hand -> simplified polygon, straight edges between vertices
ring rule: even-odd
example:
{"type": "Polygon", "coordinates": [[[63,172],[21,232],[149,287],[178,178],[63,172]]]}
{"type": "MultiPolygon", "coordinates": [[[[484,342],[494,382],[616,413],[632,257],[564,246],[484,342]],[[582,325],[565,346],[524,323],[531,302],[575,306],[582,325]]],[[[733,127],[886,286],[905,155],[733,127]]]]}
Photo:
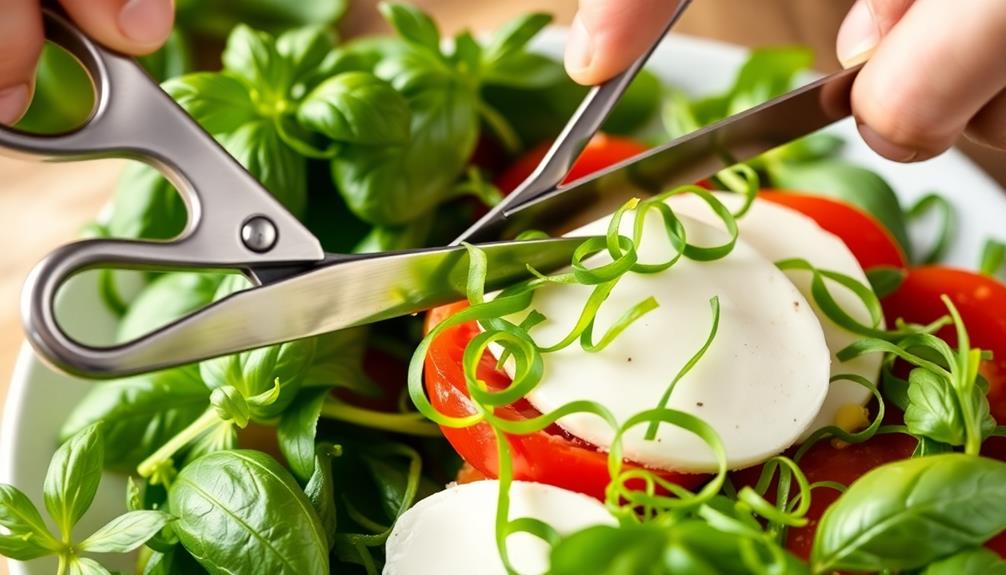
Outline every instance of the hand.
{"type": "MultiPolygon", "coordinates": [[[[174,16],[173,0],[59,0],[67,13],[85,32],[103,44],[115,50],[134,55],[142,55],[156,50],[166,39],[172,28],[174,16]]],[[[39,0],[3,0],[0,21],[0,124],[14,124],[28,108],[34,88],[34,74],[37,61],[44,43],[44,38],[39,0]]]]}
{"type": "MultiPolygon", "coordinates": [[[[944,0],[857,0],[838,33],[837,55],[846,67],[868,59],[853,88],[852,108],[865,142],[881,155],[896,161],[919,161],[935,156],[949,148],[961,133],[987,145],[1006,150],[1006,3],[1002,0],[969,0],[963,3],[944,0]]],[[[678,2],[655,0],[582,0],[572,26],[565,61],[568,74],[579,83],[595,84],[614,76],[641,54],[659,34],[678,2]]]]}

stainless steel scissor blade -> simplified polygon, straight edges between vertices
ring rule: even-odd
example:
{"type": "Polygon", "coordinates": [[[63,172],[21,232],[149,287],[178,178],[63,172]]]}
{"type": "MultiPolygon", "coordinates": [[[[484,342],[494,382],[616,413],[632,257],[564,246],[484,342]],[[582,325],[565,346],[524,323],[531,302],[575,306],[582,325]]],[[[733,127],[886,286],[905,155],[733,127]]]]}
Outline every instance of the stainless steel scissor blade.
{"type": "MultiPolygon", "coordinates": [[[[469,259],[466,247],[456,246],[360,256],[335,255],[295,275],[287,276],[234,294],[126,345],[103,348],[85,346],[68,338],[62,331],[48,333],[36,330],[28,333],[35,348],[51,361],[69,372],[94,377],[122,376],[183,364],[413,313],[465,298],[469,259]]],[[[527,266],[551,270],[569,264],[573,251],[583,243],[583,237],[483,244],[478,247],[487,257],[486,289],[495,290],[528,278],[527,266]]],[[[25,299],[26,305],[46,303],[25,299]]]]}
{"type": "MultiPolygon", "coordinates": [[[[600,213],[611,212],[627,199],[658,193],[672,186],[696,182],[725,168],[807,135],[849,116],[850,90],[861,65],[825,77],[747,110],[685,135],[601,171],[565,185],[559,185],[561,177],[548,187],[541,186],[539,181],[526,183],[463,234],[457,241],[479,241],[489,238],[511,237],[521,230],[537,226],[544,222],[558,222],[582,211],[581,206],[595,206],[600,213]]],[[[566,160],[548,155],[541,164],[566,160]]]]}

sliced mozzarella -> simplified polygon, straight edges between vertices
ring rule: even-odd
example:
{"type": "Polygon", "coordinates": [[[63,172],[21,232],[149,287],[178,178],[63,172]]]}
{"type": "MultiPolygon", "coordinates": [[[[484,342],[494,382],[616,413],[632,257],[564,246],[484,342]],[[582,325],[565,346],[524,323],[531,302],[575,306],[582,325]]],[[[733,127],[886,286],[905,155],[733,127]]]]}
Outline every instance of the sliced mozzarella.
{"type": "MultiPolygon", "coordinates": [[[[387,541],[384,575],[502,575],[506,573],[498,552],[495,537],[495,523],[499,483],[493,479],[455,486],[434,494],[419,502],[399,519],[387,541]]],[[[616,521],[599,501],[587,496],[545,484],[517,481],[510,488],[510,518],[530,517],[545,521],[563,535],[589,526],[603,524],[614,525],[616,521]]],[[[523,575],[537,575],[548,570],[549,546],[539,538],[525,533],[516,533],[508,538],[508,553],[514,568],[523,575]]]]}
{"type": "MultiPolygon", "coordinates": [[[[869,285],[865,273],[852,253],[841,239],[820,227],[814,220],[790,208],[764,200],[756,200],[748,211],[739,221],[740,237],[767,259],[774,262],[794,258],[805,259],[817,268],[838,272],[869,285]]],[[[879,354],[870,354],[845,362],[839,361],[834,355],[861,337],[839,326],[826,317],[813,302],[810,289],[811,273],[793,270],[785,273],[811,303],[822,325],[825,337],[832,354],[831,374],[858,374],[876,385],[882,360],[879,354]]],[[[849,380],[839,380],[832,384],[818,416],[803,435],[801,441],[818,428],[836,423],[836,416],[843,407],[850,405],[863,405],[872,397],[868,389],[849,380]]],[[[691,194],[673,197],[669,202],[676,214],[684,214],[714,225],[721,222],[702,200],[691,194]]],[[[832,290],[835,301],[850,315],[863,324],[870,324],[870,314],[864,304],[848,290],[835,285],[832,290]]],[[[719,191],[715,196],[733,211],[739,209],[744,201],[740,195],[719,191]]]]}
{"type": "MultiPolygon", "coordinates": [[[[775,266],[741,240],[727,257],[707,263],[683,258],[665,272],[654,274],[631,273],[624,275],[596,316],[595,337],[600,337],[628,308],[653,295],[660,306],[632,324],[601,352],[586,353],[577,342],[560,351],[544,354],[544,376],[527,398],[538,409],[547,413],[573,400],[592,400],[606,406],[620,422],[658,405],[672,379],[707,338],[712,322],[709,299],[718,295],[721,308],[719,331],[702,359],[676,386],[666,406],[696,415],[712,426],[724,442],[729,466],[738,469],[761,461],[791,446],[816,416],[828,389],[829,354],[819,322],[802,295],[775,266]]],[[[645,439],[646,425],[635,427],[622,437],[625,457],[652,467],[689,472],[715,471],[716,456],[698,436],[675,426],[662,424],[654,441],[645,439]]],[[[532,306],[548,319],[532,328],[531,335],[544,347],[562,339],[580,315],[591,287],[578,285],[547,286],[535,292],[532,306]]],[[[573,414],[557,421],[565,430],[606,450],[610,446],[615,432],[596,415],[573,414]]],[[[653,263],[666,260],[672,253],[660,216],[651,210],[647,215],[639,254],[641,262],[653,263]]],[[[725,243],[725,232],[683,216],[689,242],[705,246],[725,243]]],[[[577,229],[576,234],[604,234],[610,217],[577,229]]],[[[634,214],[630,211],[622,221],[622,233],[631,236],[634,214]]]]}

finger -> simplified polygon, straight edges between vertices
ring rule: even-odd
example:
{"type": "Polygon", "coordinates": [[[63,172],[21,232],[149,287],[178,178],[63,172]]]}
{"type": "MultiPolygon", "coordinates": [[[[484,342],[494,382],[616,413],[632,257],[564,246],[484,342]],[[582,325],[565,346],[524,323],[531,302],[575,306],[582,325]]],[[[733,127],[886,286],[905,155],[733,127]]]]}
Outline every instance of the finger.
{"type": "Polygon", "coordinates": [[[1006,3],[1001,0],[970,0],[964,4],[935,0],[916,0],[904,15],[882,40],[858,76],[852,92],[852,107],[864,139],[877,152],[890,159],[900,161],[918,161],[937,155],[951,146],[971,118],[1006,85],[1006,61],[1002,56],[1006,51],[1006,3]]]}
{"type": "Polygon", "coordinates": [[[866,61],[880,42],[881,38],[886,35],[903,16],[915,0],[858,0],[849,11],[839,30],[836,41],[836,51],[839,61],[847,68],[866,61]]]}
{"type": "Polygon", "coordinates": [[[662,33],[668,20],[679,4],[679,0],[580,0],[578,11],[571,26],[565,54],[565,66],[568,73],[576,82],[589,85],[601,83],[624,70],[650,47],[662,33]]]}
{"type": "Polygon", "coordinates": [[[35,66],[44,42],[44,36],[39,7],[37,0],[6,0],[3,4],[3,14],[0,18],[0,124],[13,124],[22,116],[29,104],[32,90],[35,66]]]}
{"type": "Polygon", "coordinates": [[[140,55],[152,52],[162,45],[170,33],[174,20],[174,0],[60,0],[62,5],[77,24],[90,36],[109,48],[129,54],[140,55]]]}
{"type": "Polygon", "coordinates": [[[970,121],[965,132],[969,138],[984,145],[1006,151],[1006,89],[1004,89],[981,109],[970,121]]]}

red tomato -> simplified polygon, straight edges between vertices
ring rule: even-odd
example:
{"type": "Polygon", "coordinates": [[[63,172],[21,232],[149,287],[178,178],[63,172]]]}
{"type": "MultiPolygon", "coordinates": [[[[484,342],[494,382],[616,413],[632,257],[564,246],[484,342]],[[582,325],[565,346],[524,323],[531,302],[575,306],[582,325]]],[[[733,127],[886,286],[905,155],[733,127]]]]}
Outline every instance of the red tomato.
{"type": "Polygon", "coordinates": [[[762,198],[788,207],[800,212],[816,221],[821,227],[839,237],[850,249],[864,269],[880,266],[888,266],[902,268],[907,266],[905,255],[891,235],[881,224],[860,210],[844,202],[818,196],[807,195],[796,192],[762,190],[759,194],[762,198]]]}
{"type": "MultiPolygon", "coordinates": [[[[597,133],[588,143],[574,164],[564,182],[570,182],[634,156],[646,150],[647,146],[634,140],[602,133],[597,133]]],[[[496,179],[496,185],[505,194],[511,192],[531,174],[545,156],[552,144],[551,142],[544,142],[525,153],[496,179]]]]}
{"type": "MultiPolygon", "coordinates": [[[[555,425],[548,429],[533,434],[508,436],[515,478],[554,485],[603,499],[605,489],[610,479],[607,466],[608,455],[593,445],[566,434],[555,425]]],[[[467,393],[461,360],[466,345],[478,332],[478,326],[472,322],[445,330],[431,345],[425,364],[425,385],[432,404],[436,409],[450,416],[464,416],[474,413],[475,409],[467,393]]],[[[487,477],[496,477],[498,472],[497,447],[493,431],[486,423],[466,428],[442,428],[444,435],[463,459],[487,477]]],[[[487,352],[478,366],[478,376],[492,389],[501,389],[511,382],[506,373],[496,369],[496,359],[487,352]]],[[[514,420],[526,419],[540,414],[524,399],[514,404],[495,410],[498,417],[514,420]]],[[[433,309],[427,316],[427,330],[468,305],[459,303],[433,309]]],[[[704,475],[661,472],[662,477],[689,488],[697,486],[708,478],[704,475]]]]}
{"type": "MultiPolygon", "coordinates": [[[[972,347],[993,351],[993,360],[984,362],[979,371],[989,380],[990,388],[988,396],[993,417],[1000,422],[1006,422],[1006,285],[995,279],[968,271],[936,266],[912,268],[898,290],[884,299],[882,303],[889,326],[898,318],[923,324],[931,322],[946,314],[947,310],[940,298],[945,293],[958,309],[967,330],[972,347]]],[[[937,334],[953,346],[958,342],[953,326],[947,326],[937,334]]]]}
{"type": "MultiPolygon", "coordinates": [[[[822,481],[834,481],[847,486],[871,469],[890,462],[910,457],[916,446],[916,440],[910,436],[902,434],[885,434],[876,436],[866,442],[836,448],[829,440],[822,440],[809,450],[800,462],[800,466],[811,483],[822,481]]],[[[811,506],[807,516],[810,521],[808,525],[800,528],[793,528],[788,531],[787,548],[800,557],[806,559],[810,556],[818,523],[824,512],[840,495],[836,490],[820,488],[813,491],[811,506]]]]}

